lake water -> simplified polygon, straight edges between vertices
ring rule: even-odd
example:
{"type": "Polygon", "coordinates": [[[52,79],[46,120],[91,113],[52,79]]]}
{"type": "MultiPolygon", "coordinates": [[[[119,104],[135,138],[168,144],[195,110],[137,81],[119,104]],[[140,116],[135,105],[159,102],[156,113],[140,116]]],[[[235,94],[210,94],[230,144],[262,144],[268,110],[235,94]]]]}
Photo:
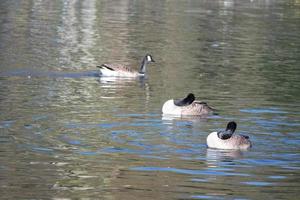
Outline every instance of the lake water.
{"type": "Polygon", "coordinates": [[[175,0],[171,1],[121,0],[114,1],[78,0],[68,0],[43,1],[37,0],[19,1],[1,0],[0,5],[0,199],[121,199],[125,200],[146,199],[298,199],[300,194],[300,46],[300,2],[296,0],[211,1],[175,0]],[[181,98],[190,92],[216,109],[217,114],[205,118],[161,116],[161,108],[166,99],[181,98]],[[231,119],[238,123],[237,132],[250,136],[254,147],[247,151],[225,151],[206,148],[206,137],[210,132],[223,129],[231,119]],[[115,79],[98,77],[96,66],[102,63],[122,63],[137,69],[142,58],[147,53],[151,53],[157,62],[148,66],[148,77],[144,79],[115,79]]]}

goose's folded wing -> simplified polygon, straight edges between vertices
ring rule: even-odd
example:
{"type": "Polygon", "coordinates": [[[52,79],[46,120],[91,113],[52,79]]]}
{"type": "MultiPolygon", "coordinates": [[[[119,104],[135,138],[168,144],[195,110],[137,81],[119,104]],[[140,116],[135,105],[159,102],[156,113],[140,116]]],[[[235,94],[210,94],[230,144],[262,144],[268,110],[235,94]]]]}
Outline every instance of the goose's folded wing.
{"type": "Polygon", "coordinates": [[[101,69],[107,69],[113,71],[128,72],[132,72],[131,68],[128,67],[124,65],[118,64],[103,64],[99,66],[96,66],[101,69]]]}
{"type": "Polygon", "coordinates": [[[216,111],[218,110],[210,106],[205,102],[201,101],[194,101],[195,104],[199,104],[203,106],[212,111],[216,111]]]}

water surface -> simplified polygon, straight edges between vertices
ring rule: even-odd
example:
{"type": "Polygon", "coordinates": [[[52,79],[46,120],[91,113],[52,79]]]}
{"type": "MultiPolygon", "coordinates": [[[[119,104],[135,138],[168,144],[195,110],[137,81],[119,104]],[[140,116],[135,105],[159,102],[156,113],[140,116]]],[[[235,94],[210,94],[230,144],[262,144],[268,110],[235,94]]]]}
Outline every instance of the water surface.
{"type": "Polygon", "coordinates": [[[5,1],[0,2],[0,192],[3,199],[172,199],[298,199],[300,183],[300,74],[299,1],[143,1],[97,1],[93,0],[83,1],[5,1]],[[206,118],[162,116],[161,109],[163,102],[171,98],[180,98],[192,91],[197,97],[217,109],[217,114],[206,118]],[[224,128],[229,120],[235,120],[238,124],[237,131],[250,136],[254,147],[248,151],[230,151],[206,149],[206,137],[210,132],[224,128]],[[148,67],[148,77],[144,79],[119,79],[99,77],[95,66],[102,63],[123,63],[136,69],[145,53],[151,53],[157,62],[148,67]]]}

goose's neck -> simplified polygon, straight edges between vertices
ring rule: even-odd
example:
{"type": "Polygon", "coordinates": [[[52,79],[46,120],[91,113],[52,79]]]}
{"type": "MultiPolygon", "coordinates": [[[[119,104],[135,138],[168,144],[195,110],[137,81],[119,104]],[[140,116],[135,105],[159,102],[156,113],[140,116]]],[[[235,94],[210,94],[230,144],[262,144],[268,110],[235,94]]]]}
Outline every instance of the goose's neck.
{"type": "Polygon", "coordinates": [[[146,73],[147,59],[148,58],[144,57],[141,64],[139,72],[141,74],[145,74],[146,73]]]}

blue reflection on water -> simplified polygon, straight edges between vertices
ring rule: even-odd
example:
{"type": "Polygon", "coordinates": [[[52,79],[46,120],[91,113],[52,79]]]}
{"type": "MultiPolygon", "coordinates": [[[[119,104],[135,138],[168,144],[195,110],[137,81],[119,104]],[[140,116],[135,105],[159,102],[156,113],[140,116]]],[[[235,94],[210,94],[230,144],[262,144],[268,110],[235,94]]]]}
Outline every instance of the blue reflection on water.
{"type": "Polygon", "coordinates": [[[14,70],[3,72],[0,73],[0,77],[10,77],[15,76],[31,78],[36,77],[41,77],[60,78],[74,78],[93,77],[99,77],[99,72],[96,70],[91,71],[73,72],[64,72],[44,71],[37,71],[29,69],[21,69],[17,70],[14,70]]]}
{"type": "Polygon", "coordinates": [[[248,181],[246,182],[240,182],[243,184],[257,186],[270,186],[276,184],[274,183],[259,181],[248,181]]]}
{"type": "Polygon", "coordinates": [[[225,176],[242,176],[247,177],[251,175],[244,173],[225,172],[221,170],[223,169],[211,170],[213,169],[194,170],[188,169],[183,169],[168,167],[156,167],[144,166],[142,167],[134,167],[130,168],[130,170],[143,171],[155,171],[168,172],[172,172],[181,174],[198,175],[206,175],[225,176]]]}
{"type": "Polygon", "coordinates": [[[32,147],[32,150],[37,152],[44,153],[50,153],[54,152],[54,150],[49,148],[43,147],[32,147]]]}
{"type": "Polygon", "coordinates": [[[225,199],[223,198],[214,196],[206,195],[194,195],[190,197],[192,198],[190,199],[225,199]]]}
{"type": "Polygon", "coordinates": [[[0,128],[10,128],[13,124],[15,121],[16,120],[3,120],[5,121],[1,121],[0,124],[0,128]]]}
{"type": "Polygon", "coordinates": [[[256,114],[284,114],[288,113],[288,112],[280,110],[279,108],[272,107],[270,108],[255,108],[249,109],[251,108],[247,109],[240,109],[241,112],[256,114]]]}

